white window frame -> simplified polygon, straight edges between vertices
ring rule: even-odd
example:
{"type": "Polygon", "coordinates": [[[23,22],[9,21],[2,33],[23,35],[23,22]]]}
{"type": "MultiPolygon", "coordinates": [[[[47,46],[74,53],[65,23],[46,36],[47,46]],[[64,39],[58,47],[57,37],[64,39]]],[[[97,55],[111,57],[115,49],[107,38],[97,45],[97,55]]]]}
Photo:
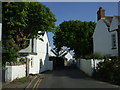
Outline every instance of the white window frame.
{"type": "Polygon", "coordinates": [[[112,49],[116,49],[117,47],[116,38],[116,34],[112,34],[111,38],[112,40],[112,49]]]}

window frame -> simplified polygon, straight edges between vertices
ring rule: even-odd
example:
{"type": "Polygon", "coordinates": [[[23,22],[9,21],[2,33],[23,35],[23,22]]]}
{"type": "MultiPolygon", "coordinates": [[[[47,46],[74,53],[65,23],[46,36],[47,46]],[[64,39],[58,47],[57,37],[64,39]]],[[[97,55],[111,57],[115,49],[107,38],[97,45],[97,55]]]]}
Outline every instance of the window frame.
{"type": "Polygon", "coordinates": [[[112,47],[112,49],[117,49],[116,36],[115,32],[114,34],[111,35],[112,47]]]}

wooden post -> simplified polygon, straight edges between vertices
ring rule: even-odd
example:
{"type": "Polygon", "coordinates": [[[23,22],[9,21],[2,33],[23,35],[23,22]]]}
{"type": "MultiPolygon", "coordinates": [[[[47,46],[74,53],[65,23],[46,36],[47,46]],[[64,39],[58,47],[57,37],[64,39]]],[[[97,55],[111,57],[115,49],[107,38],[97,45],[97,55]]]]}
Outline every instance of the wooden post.
{"type": "Polygon", "coordinates": [[[29,73],[28,70],[28,58],[26,56],[26,76],[27,78],[29,74],[27,73],[29,73]]]}

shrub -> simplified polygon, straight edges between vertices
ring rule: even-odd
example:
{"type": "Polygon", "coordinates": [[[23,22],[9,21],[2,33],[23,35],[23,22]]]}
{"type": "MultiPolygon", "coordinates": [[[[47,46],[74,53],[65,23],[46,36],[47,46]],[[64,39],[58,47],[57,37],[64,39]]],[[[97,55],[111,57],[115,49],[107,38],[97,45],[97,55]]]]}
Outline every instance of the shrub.
{"type": "Polygon", "coordinates": [[[12,47],[13,48],[9,48],[9,50],[6,50],[6,54],[3,54],[2,60],[3,58],[2,64],[5,65],[7,61],[8,62],[16,62],[17,60],[17,58],[19,55],[16,50],[12,47]]]}
{"type": "Polygon", "coordinates": [[[105,57],[103,55],[96,53],[88,55],[87,55],[83,58],[88,59],[103,59],[105,57]]]}
{"type": "Polygon", "coordinates": [[[109,60],[107,59],[105,60],[103,61],[105,62],[100,62],[97,67],[96,72],[94,74],[95,78],[97,78],[98,80],[98,78],[104,81],[107,81],[112,83],[119,84],[120,86],[120,80],[119,82],[120,78],[120,60],[116,59],[109,60]]]}

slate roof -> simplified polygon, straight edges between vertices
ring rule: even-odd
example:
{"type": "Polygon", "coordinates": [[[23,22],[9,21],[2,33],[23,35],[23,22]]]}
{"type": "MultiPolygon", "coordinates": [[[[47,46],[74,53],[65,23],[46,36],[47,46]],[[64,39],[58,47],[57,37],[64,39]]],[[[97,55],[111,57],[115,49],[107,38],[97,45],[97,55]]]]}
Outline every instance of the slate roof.
{"type": "Polygon", "coordinates": [[[111,16],[106,16],[104,20],[105,24],[109,27],[111,24],[113,17],[111,16]]]}
{"type": "Polygon", "coordinates": [[[118,19],[119,25],[120,23],[120,16],[114,16],[118,19]]]}
{"type": "Polygon", "coordinates": [[[111,24],[113,17],[116,17],[118,20],[120,24],[120,16],[106,16],[104,20],[105,24],[109,27],[111,24]]]}

